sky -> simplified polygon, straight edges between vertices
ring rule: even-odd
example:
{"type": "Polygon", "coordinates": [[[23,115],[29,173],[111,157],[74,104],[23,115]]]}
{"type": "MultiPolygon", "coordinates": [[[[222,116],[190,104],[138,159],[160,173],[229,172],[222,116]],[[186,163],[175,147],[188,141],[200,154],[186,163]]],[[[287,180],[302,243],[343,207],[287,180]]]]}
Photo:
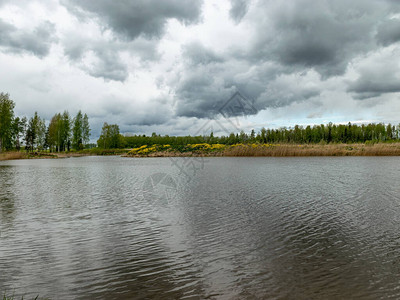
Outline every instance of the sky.
{"type": "Polygon", "coordinates": [[[68,110],[72,117],[80,110],[88,114],[92,131],[92,138],[98,138],[103,122],[118,124],[122,133],[183,135],[206,134],[212,131],[217,135],[244,130],[300,125],[328,123],[356,123],[381,122],[399,124],[400,118],[400,0],[294,0],[290,1],[202,0],[121,0],[117,1],[99,0],[0,0],[0,92],[7,92],[16,104],[15,115],[31,117],[35,111],[48,122],[55,113],[68,110]]]}

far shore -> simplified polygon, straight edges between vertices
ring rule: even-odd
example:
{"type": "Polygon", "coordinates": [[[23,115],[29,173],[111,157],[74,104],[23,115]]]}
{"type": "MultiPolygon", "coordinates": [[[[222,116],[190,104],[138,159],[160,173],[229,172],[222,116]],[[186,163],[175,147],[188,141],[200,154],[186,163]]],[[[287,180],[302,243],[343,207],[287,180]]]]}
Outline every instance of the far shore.
{"type": "Polygon", "coordinates": [[[36,152],[14,151],[9,151],[11,152],[6,152],[0,153],[0,161],[9,160],[30,159],[53,159],[62,158],[75,157],[88,156],[92,154],[79,153],[75,153],[71,152],[72,153],[64,152],[58,153],[40,152],[36,152]]]}
{"type": "Polygon", "coordinates": [[[127,157],[197,157],[201,156],[212,157],[253,157],[257,156],[262,157],[280,157],[313,156],[400,156],[400,143],[379,143],[375,144],[328,144],[324,145],[318,144],[303,144],[299,145],[291,144],[273,144],[265,145],[249,144],[230,146],[220,150],[211,151],[203,150],[196,150],[185,152],[171,150],[167,151],[157,151],[145,154],[132,154],[132,151],[122,156],[127,157]]]}
{"type": "Polygon", "coordinates": [[[292,144],[271,144],[267,145],[257,144],[244,144],[229,146],[217,150],[197,149],[190,151],[180,151],[171,149],[151,152],[152,153],[134,153],[129,149],[114,149],[79,152],[66,152],[54,153],[35,151],[37,152],[15,151],[0,153],[0,161],[8,160],[27,159],[54,159],[74,157],[91,156],[116,155],[124,157],[220,157],[294,157],[317,156],[400,156],[400,143],[377,143],[375,144],[302,144],[298,145],[292,144]]]}

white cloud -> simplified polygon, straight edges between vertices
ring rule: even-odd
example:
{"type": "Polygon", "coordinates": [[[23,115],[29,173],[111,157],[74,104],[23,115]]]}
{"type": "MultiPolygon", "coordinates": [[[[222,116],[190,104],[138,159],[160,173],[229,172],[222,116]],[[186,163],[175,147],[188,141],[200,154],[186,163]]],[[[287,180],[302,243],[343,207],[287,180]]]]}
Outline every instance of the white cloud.
{"type": "Polygon", "coordinates": [[[196,1],[193,11],[179,5],[179,1],[169,0],[156,10],[150,12],[146,4],[138,9],[151,18],[127,13],[134,8],[130,4],[124,9],[123,3],[104,2],[88,5],[72,1],[7,1],[0,4],[0,62],[2,75],[0,79],[0,91],[9,92],[16,103],[16,114],[32,116],[35,110],[48,119],[56,113],[68,109],[72,115],[80,109],[89,114],[94,135],[98,133],[103,122],[118,123],[123,131],[148,134],[155,131],[165,134],[193,134],[211,118],[220,118],[219,108],[238,89],[252,100],[259,112],[242,120],[241,125],[244,130],[258,129],[264,126],[291,126],[297,122],[310,124],[332,120],[338,122],[370,120],[399,123],[400,67],[397,59],[400,49],[397,28],[400,5],[393,1],[354,1],[349,6],[347,1],[326,2],[317,4],[308,0],[297,0],[292,2],[227,0],[223,1],[212,0],[196,1]]]}

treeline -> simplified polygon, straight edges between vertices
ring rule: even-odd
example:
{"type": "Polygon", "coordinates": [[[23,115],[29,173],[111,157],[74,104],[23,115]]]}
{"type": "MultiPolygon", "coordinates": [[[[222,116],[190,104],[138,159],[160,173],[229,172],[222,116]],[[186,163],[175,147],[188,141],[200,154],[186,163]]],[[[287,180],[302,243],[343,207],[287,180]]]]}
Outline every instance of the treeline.
{"type": "MultiPolygon", "coordinates": [[[[350,123],[346,124],[334,124],[307,126],[284,127],[277,129],[267,129],[263,128],[257,133],[253,130],[249,133],[242,132],[216,137],[212,133],[208,135],[190,136],[164,136],[154,133],[150,136],[143,135],[125,136],[121,135],[118,124],[104,123],[100,137],[97,141],[97,146],[104,149],[123,148],[134,148],[146,145],[171,145],[178,149],[189,144],[198,144],[202,143],[231,145],[241,143],[295,143],[299,144],[320,143],[346,143],[387,142],[400,140],[400,123],[396,126],[391,124],[375,123],[357,125],[350,123]]],[[[9,98],[9,94],[0,93],[0,151],[14,149],[20,150],[23,144],[27,150],[33,151],[35,149],[41,150],[60,151],[80,150],[89,146],[90,130],[88,116],[80,111],[72,119],[67,111],[53,115],[47,127],[45,121],[35,112],[34,116],[29,119],[14,116],[15,103],[9,98]]]]}
{"type": "Polygon", "coordinates": [[[10,99],[9,94],[0,93],[0,151],[15,149],[19,151],[24,143],[26,151],[41,150],[50,150],[50,152],[58,151],[57,152],[83,149],[90,139],[90,129],[88,116],[79,111],[75,117],[71,118],[68,112],[58,113],[53,116],[47,127],[45,120],[40,117],[36,111],[32,118],[22,117],[14,117],[15,102],[10,99]]]}
{"type": "Polygon", "coordinates": [[[295,143],[299,144],[320,143],[350,143],[383,142],[396,141],[400,140],[400,124],[396,126],[390,124],[386,125],[382,123],[376,124],[373,123],[360,125],[348,123],[347,125],[343,124],[334,124],[330,123],[326,125],[325,124],[304,127],[297,125],[292,128],[267,129],[263,128],[257,133],[253,130],[248,134],[243,131],[236,134],[232,133],[227,136],[216,137],[212,134],[199,136],[183,136],[179,137],[166,135],[162,136],[154,133],[150,136],[142,135],[137,135],[124,137],[120,145],[124,147],[133,148],[145,145],[168,145],[181,146],[189,144],[197,144],[202,143],[232,145],[239,143],[295,143]]]}

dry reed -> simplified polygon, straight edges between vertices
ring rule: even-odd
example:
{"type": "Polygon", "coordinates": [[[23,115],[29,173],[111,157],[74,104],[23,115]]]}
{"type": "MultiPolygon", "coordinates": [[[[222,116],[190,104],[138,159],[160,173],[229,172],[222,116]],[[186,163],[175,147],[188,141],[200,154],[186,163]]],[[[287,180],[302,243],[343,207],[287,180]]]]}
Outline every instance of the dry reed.
{"type": "Polygon", "coordinates": [[[22,159],[27,158],[27,154],[22,152],[3,152],[5,153],[0,153],[0,161],[3,160],[9,160],[22,159]]]}
{"type": "Polygon", "coordinates": [[[400,143],[394,143],[392,144],[376,144],[372,145],[358,144],[336,144],[320,145],[316,144],[304,145],[296,145],[290,144],[276,145],[268,147],[261,147],[239,146],[226,149],[223,154],[225,156],[269,156],[274,157],[297,156],[400,156],[400,143]]]}

